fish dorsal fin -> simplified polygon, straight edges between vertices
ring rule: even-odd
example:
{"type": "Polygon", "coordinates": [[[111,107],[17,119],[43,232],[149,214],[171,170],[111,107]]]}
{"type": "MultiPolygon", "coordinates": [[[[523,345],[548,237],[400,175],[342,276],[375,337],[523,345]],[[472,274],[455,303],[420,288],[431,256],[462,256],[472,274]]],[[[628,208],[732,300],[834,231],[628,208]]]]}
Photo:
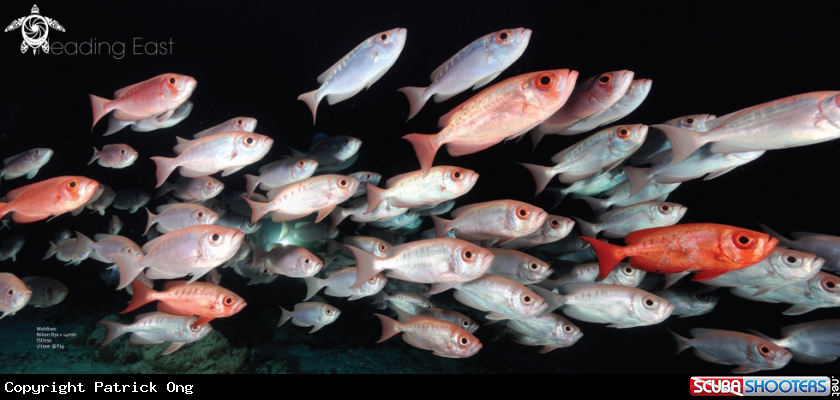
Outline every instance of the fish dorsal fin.
{"type": "Polygon", "coordinates": [[[132,89],[144,83],[146,81],[134,84],[125,87],[114,92],[114,99],[117,99],[121,97],[126,93],[132,89]]]}
{"type": "Polygon", "coordinates": [[[7,158],[3,160],[4,165],[7,165],[17,157],[21,154],[19,154],[7,158]]]}
{"type": "Polygon", "coordinates": [[[168,204],[161,205],[156,208],[156,211],[160,214],[168,210],[169,209],[179,205],[183,203],[170,203],[168,204]]]}
{"type": "Polygon", "coordinates": [[[431,82],[435,82],[436,80],[440,78],[450,65],[454,64],[457,59],[461,56],[464,51],[472,45],[472,43],[459,51],[448,59],[431,73],[430,78],[431,82]]]}
{"type": "Polygon", "coordinates": [[[270,163],[263,166],[258,169],[259,173],[261,174],[265,173],[265,171],[281,162],[282,161],[277,161],[270,163]]]}
{"type": "Polygon", "coordinates": [[[573,145],[559,152],[553,156],[552,155],[551,161],[556,164],[559,164],[563,159],[570,151],[571,150],[577,146],[573,145]]]}
{"type": "Polygon", "coordinates": [[[178,155],[182,154],[192,143],[192,141],[180,137],[176,137],[177,142],[178,144],[177,145],[173,147],[173,151],[178,155]]]}
{"type": "Polygon", "coordinates": [[[76,231],[76,245],[74,249],[74,254],[82,254],[90,250],[91,247],[94,243],[90,238],[80,232],[76,231]]]}
{"type": "Polygon", "coordinates": [[[715,329],[701,328],[693,328],[689,330],[689,332],[692,336],[696,338],[696,337],[706,333],[710,333],[718,330],[715,329]]]}
{"type": "MultiPolygon", "coordinates": [[[[41,187],[33,187],[33,185],[28,185],[12,190],[6,194],[6,201],[9,202],[14,201],[17,197],[31,189],[37,190],[41,187]]],[[[34,185],[40,186],[43,182],[43,181],[34,185]]]]}
{"type": "Polygon", "coordinates": [[[456,107],[444,115],[439,119],[438,126],[440,128],[442,128],[448,125],[449,125],[451,118],[459,111],[463,109],[465,103],[456,107]]]}
{"type": "Polygon", "coordinates": [[[161,235],[144,244],[142,248],[144,254],[149,254],[152,248],[164,238],[168,236],[165,235],[161,235]]]}
{"type": "Polygon", "coordinates": [[[782,327],[780,330],[781,334],[784,338],[789,337],[794,331],[799,329],[803,326],[813,324],[811,323],[801,323],[803,324],[799,324],[782,327]]]}

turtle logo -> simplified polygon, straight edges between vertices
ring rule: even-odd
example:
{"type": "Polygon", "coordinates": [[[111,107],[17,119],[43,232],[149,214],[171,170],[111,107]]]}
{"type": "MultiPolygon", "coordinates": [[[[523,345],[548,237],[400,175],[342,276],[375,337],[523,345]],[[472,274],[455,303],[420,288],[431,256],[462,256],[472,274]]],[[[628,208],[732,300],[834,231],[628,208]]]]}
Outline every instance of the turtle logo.
{"type": "Polygon", "coordinates": [[[65,32],[65,29],[55,20],[40,15],[37,5],[33,5],[30,16],[22,17],[12,22],[4,31],[7,32],[23,27],[21,29],[24,41],[21,45],[21,52],[25,53],[30,46],[33,50],[33,54],[37,54],[38,49],[41,48],[43,52],[49,53],[49,44],[47,40],[50,27],[61,32],[65,32]]]}

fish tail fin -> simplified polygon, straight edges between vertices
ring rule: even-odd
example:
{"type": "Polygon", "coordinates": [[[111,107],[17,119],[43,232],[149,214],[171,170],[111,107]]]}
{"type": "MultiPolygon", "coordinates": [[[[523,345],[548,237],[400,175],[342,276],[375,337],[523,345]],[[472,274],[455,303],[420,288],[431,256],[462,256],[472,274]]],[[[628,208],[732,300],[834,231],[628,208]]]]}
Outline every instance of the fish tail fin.
{"type": "Polygon", "coordinates": [[[92,157],[88,164],[86,165],[91,165],[98,157],[99,152],[95,146],[93,148],[94,152],[92,157]]]}
{"type": "Polygon", "coordinates": [[[268,212],[265,207],[267,203],[263,203],[252,200],[246,197],[243,197],[248,204],[251,208],[252,212],[251,223],[254,224],[262,218],[268,212]]]}
{"type": "Polygon", "coordinates": [[[104,339],[100,346],[105,346],[114,340],[126,333],[125,328],[128,326],[126,325],[111,321],[99,321],[98,323],[102,325],[106,328],[106,331],[104,339]]]}
{"type": "Polygon", "coordinates": [[[408,140],[413,146],[421,166],[422,172],[421,178],[424,178],[429,172],[432,166],[436,153],[440,146],[435,140],[436,134],[423,134],[413,133],[403,136],[403,139],[408,140]]]}
{"type": "Polygon", "coordinates": [[[379,318],[382,324],[382,333],[381,338],[376,343],[380,343],[394,336],[400,332],[400,324],[399,322],[388,317],[384,316],[380,314],[373,314],[379,318]]]}
{"type": "Polygon", "coordinates": [[[689,343],[690,339],[683,337],[668,329],[672,336],[675,340],[676,345],[675,346],[675,355],[677,355],[691,347],[689,343]]]}
{"type": "Polygon", "coordinates": [[[364,214],[365,216],[377,208],[386,198],[385,194],[387,189],[383,189],[369,183],[365,183],[367,198],[367,208],[364,214]]]}
{"type": "Polygon", "coordinates": [[[305,93],[299,96],[298,99],[304,101],[310,109],[312,113],[313,117],[313,127],[316,122],[316,113],[318,105],[322,97],[318,95],[319,90],[315,90],[310,92],[305,93]]]}
{"type": "Polygon", "coordinates": [[[90,97],[93,115],[93,121],[91,131],[93,133],[93,129],[99,120],[109,113],[112,109],[110,106],[111,100],[99,97],[91,94],[90,97]]]}
{"type": "Polygon", "coordinates": [[[581,199],[588,203],[592,209],[594,214],[599,215],[603,214],[607,210],[608,206],[604,200],[596,198],[590,197],[581,197],[581,199]]]}
{"type": "Polygon", "coordinates": [[[134,123],[131,121],[123,121],[117,120],[112,114],[109,118],[108,130],[102,136],[108,136],[113,134],[123,129],[128,126],[132,125],[134,123]]]}
{"type": "Polygon", "coordinates": [[[157,190],[157,191],[154,198],[152,199],[156,199],[161,197],[174,190],[175,190],[176,186],[176,185],[168,182],[164,182],[157,190]]]}
{"type": "Polygon", "coordinates": [[[680,163],[705,144],[707,141],[703,134],[678,127],[658,124],[650,126],[661,131],[665,134],[671,144],[672,150],[672,162],[668,165],[674,165],[680,163]]]}
{"type": "Polygon", "coordinates": [[[449,230],[447,225],[450,221],[434,215],[430,215],[431,218],[434,224],[435,234],[435,238],[445,238],[447,235],[449,230]]]}
{"type": "Polygon", "coordinates": [[[628,179],[630,187],[630,197],[634,196],[637,193],[649,182],[651,178],[648,174],[649,168],[639,168],[627,166],[622,167],[628,179]]]}
{"type": "Polygon", "coordinates": [[[532,151],[535,150],[538,144],[545,135],[545,134],[541,132],[537,129],[532,129],[530,132],[530,136],[532,140],[532,144],[533,146],[532,151]]]}
{"type": "Polygon", "coordinates": [[[409,102],[410,108],[410,112],[407,121],[414,117],[423,107],[428,100],[429,97],[426,97],[427,87],[404,87],[397,90],[406,95],[409,102]]]}
{"type": "Polygon", "coordinates": [[[595,251],[599,264],[599,274],[595,281],[603,281],[625,256],[622,247],[609,244],[593,238],[585,237],[579,237],[589,243],[595,251]]]}
{"type": "MultiPolygon", "coordinates": [[[[116,290],[121,290],[133,282],[143,269],[137,266],[137,261],[139,258],[131,255],[119,253],[110,254],[111,259],[116,263],[120,274],[120,283],[116,290]]],[[[132,288],[136,291],[136,288],[132,288]]]]}
{"type": "Polygon", "coordinates": [[[553,167],[546,167],[538,165],[523,163],[517,163],[529,170],[533,177],[535,181],[536,187],[535,197],[544,190],[550,181],[558,172],[553,171],[553,167]]]}
{"type": "Polygon", "coordinates": [[[50,242],[50,247],[42,259],[42,260],[46,260],[55,255],[58,250],[58,248],[56,244],[51,241],[50,242]]]}
{"type": "MultiPolygon", "coordinates": [[[[157,293],[157,292],[138,281],[132,279],[131,286],[132,284],[133,295],[129,306],[119,314],[124,314],[135,310],[155,300],[153,295],[157,293]]],[[[121,281],[123,277],[121,274],[121,281]]]]}
{"type": "Polygon", "coordinates": [[[145,236],[156,222],[155,217],[157,216],[151,212],[147,207],[143,207],[147,210],[148,218],[146,228],[142,236],[145,236]]]}
{"type": "Polygon", "coordinates": [[[330,212],[331,222],[331,227],[336,228],[348,215],[346,209],[337,206],[330,212]]]}
{"type": "Polygon", "coordinates": [[[161,186],[165,183],[167,178],[172,174],[177,166],[174,162],[175,158],[170,158],[158,156],[150,158],[156,163],[156,169],[157,185],[154,187],[157,188],[161,186]]]}
{"type": "Polygon", "coordinates": [[[546,188],[545,191],[551,196],[552,200],[552,205],[549,210],[553,209],[560,205],[566,196],[566,192],[561,188],[546,188]]]}
{"type": "Polygon", "coordinates": [[[572,217],[576,222],[578,226],[581,230],[581,235],[589,237],[596,237],[601,230],[597,226],[596,224],[585,221],[577,217],[572,217]]]}
{"type": "Polygon", "coordinates": [[[357,264],[356,275],[356,279],[354,284],[349,288],[354,289],[361,286],[370,279],[377,275],[382,270],[381,266],[376,265],[380,259],[372,254],[353,246],[345,244],[345,247],[350,250],[353,254],[357,264]]]}
{"type": "Polygon", "coordinates": [[[764,224],[758,223],[762,231],[772,237],[777,239],[780,245],[788,248],[792,247],[791,245],[791,241],[773,230],[764,224]]]}
{"type": "Polygon", "coordinates": [[[307,295],[303,301],[307,301],[317,294],[321,290],[322,286],[323,279],[318,278],[314,277],[305,277],[303,279],[306,285],[307,289],[307,295]]]}
{"type": "Polygon", "coordinates": [[[286,323],[290,319],[292,318],[292,313],[289,311],[281,307],[278,307],[281,309],[282,313],[281,317],[278,323],[277,327],[279,327],[286,323]]]}
{"type": "Polygon", "coordinates": [[[565,295],[555,293],[551,290],[534,285],[528,285],[527,287],[532,290],[544,300],[548,306],[544,312],[538,316],[543,316],[548,314],[558,308],[562,306],[566,303],[567,299],[565,295]]]}
{"type": "Polygon", "coordinates": [[[246,180],[246,191],[247,197],[251,197],[256,189],[257,189],[259,177],[258,177],[254,175],[246,174],[244,176],[246,180]]]}

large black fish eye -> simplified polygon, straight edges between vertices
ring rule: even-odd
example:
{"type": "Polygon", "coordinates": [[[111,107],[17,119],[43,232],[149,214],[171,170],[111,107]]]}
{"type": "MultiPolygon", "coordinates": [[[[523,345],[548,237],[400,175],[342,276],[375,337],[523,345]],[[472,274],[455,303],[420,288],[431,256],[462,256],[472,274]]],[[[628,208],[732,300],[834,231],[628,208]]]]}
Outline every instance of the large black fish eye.
{"type": "Polygon", "coordinates": [[[384,33],[380,36],[380,40],[385,41],[388,39],[388,35],[385,33],[384,33]]]}
{"type": "Polygon", "coordinates": [[[175,84],[176,83],[176,79],[173,77],[172,76],[169,80],[170,85],[171,84],[175,84]]]}
{"type": "Polygon", "coordinates": [[[14,294],[14,289],[10,289],[8,292],[9,297],[10,296],[13,296],[14,294]]]}
{"type": "Polygon", "coordinates": [[[695,122],[694,118],[687,118],[685,121],[685,125],[690,126],[694,124],[695,122]]]}
{"type": "Polygon", "coordinates": [[[786,257],[786,261],[789,263],[794,263],[798,261],[798,258],[792,255],[789,255],[786,257]]]}

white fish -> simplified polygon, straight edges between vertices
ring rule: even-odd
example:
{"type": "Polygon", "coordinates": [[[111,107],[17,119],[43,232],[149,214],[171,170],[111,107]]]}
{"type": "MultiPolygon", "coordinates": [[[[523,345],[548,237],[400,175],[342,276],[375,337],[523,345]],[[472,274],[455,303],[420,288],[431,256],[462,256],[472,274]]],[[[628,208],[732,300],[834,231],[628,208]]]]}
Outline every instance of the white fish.
{"type": "Polygon", "coordinates": [[[316,79],[323,85],[319,89],[301,95],[297,98],[306,102],[312,112],[314,126],[317,106],[325,96],[331,105],[352,97],[363,89],[367,89],[384,75],[397,60],[406,42],[407,30],[403,28],[396,28],[391,30],[378,33],[360,44],[316,79]]]}
{"type": "Polygon", "coordinates": [[[719,300],[719,296],[704,289],[696,289],[681,288],[677,289],[670,289],[657,292],[655,294],[669,301],[675,307],[671,315],[676,315],[682,318],[701,315],[711,312],[715,307],[719,300]]]}
{"type": "Polygon", "coordinates": [[[758,263],[745,268],[734,270],[713,279],[701,282],[705,285],[721,287],[750,286],[759,287],[755,294],[760,295],[793,283],[810,279],[820,272],[820,268],[824,264],[824,260],[812,254],[776,247],[773,252],[758,263]]]}
{"type": "Polygon", "coordinates": [[[186,227],[198,225],[214,225],[219,219],[219,215],[215,212],[204,206],[198,204],[188,203],[175,203],[158,206],[156,210],[158,214],[157,216],[147,209],[148,219],[146,230],[143,234],[144,235],[150,230],[153,225],[157,224],[156,229],[161,233],[165,234],[186,227]]]}
{"type": "Polygon", "coordinates": [[[565,318],[555,313],[549,313],[544,316],[537,316],[528,318],[514,319],[507,321],[506,328],[514,332],[513,341],[520,344],[534,346],[544,346],[538,353],[543,354],[558,348],[568,347],[576,343],[583,335],[582,331],[574,324],[565,318]]]}
{"type": "Polygon", "coordinates": [[[45,165],[51,158],[54,153],[52,149],[46,148],[35,148],[11,157],[4,159],[4,166],[0,172],[0,180],[4,179],[13,179],[21,176],[26,175],[27,179],[32,179],[38,173],[39,169],[45,165]]]}
{"type": "Polygon", "coordinates": [[[11,273],[0,272],[0,293],[5,294],[0,297],[0,312],[2,312],[1,319],[8,315],[13,315],[18,311],[25,307],[32,295],[32,290],[20,279],[11,273]]]}
{"type": "Polygon", "coordinates": [[[192,178],[179,177],[178,181],[174,184],[166,182],[158,188],[155,198],[158,198],[173,190],[174,197],[187,202],[201,202],[215,197],[223,191],[225,186],[221,181],[209,176],[192,178]]]}
{"type": "Polygon", "coordinates": [[[840,307],[840,278],[829,273],[819,272],[813,277],[805,281],[799,281],[776,289],[762,294],[757,294],[761,287],[745,286],[731,288],[730,292],[735,295],[749,300],[773,303],[788,303],[794,305],[782,313],[786,315],[800,315],[814,310],[818,308],[840,307]]]}
{"type": "Polygon", "coordinates": [[[693,348],[696,356],[702,360],[718,364],[731,365],[740,365],[732,371],[734,373],[749,373],[761,370],[775,370],[787,366],[793,355],[785,349],[757,336],[739,332],[700,328],[694,328],[689,331],[694,338],[689,339],[671,332],[676,341],[677,354],[689,348],[693,348]]]}
{"type": "Polygon", "coordinates": [[[69,289],[64,284],[57,280],[49,277],[37,276],[28,276],[21,279],[32,291],[31,297],[27,304],[39,308],[46,308],[57,304],[63,301],[69,293],[69,289]]]}
{"type": "Polygon", "coordinates": [[[594,237],[601,232],[608,238],[623,238],[630,233],[635,231],[649,228],[669,226],[676,224],[687,212],[687,207],[676,203],[655,202],[645,202],[617,209],[604,214],[599,218],[601,222],[590,223],[574,216],[581,230],[581,235],[588,237],[594,237]]]}
{"type": "Polygon", "coordinates": [[[126,325],[111,321],[99,321],[100,324],[106,327],[106,334],[101,346],[104,346],[126,333],[131,333],[129,343],[136,345],[151,345],[172,342],[160,355],[167,355],[179,349],[185,344],[200,340],[209,334],[212,330],[211,324],[205,323],[195,327],[191,325],[198,320],[199,316],[178,316],[156,311],[135,316],[135,322],[130,325],[126,325]]]}
{"type": "Polygon", "coordinates": [[[291,312],[280,307],[282,311],[282,315],[277,327],[281,326],[291,319],[293,324],[297,326],[305,327],[314,326],[310,333],[313,333],[321,329],[325,326],[334,322],[339,316],[341,312],[336,308],[328,304],[315,302],[307,302],[303,303],[299,303],[294,306],[294,311],[291,312]]]}
{"type": "MultiPolygon", "coordinates": [[[[479,324],[465,315],[455,311],[439,308],[423,308],[417,310],[416,316],[436,319],[446,321],[454,324],[473,334],[479,329],[479,324]]],[[[399,321],[405,323],[409,322],[411,318],[410,316],[398,311],[399,321]]]]}
{"type": "Polygon", "coordinates": [[[111,235],[117,235],[121,231],[124,226],[122,221],[121,221],[117,215],[113,215],[109,223],[109,229],[108,233],[111,235]]]}
{"type": "Polygon", "coordinates": [[[278,161],[265,165],[259,169],[260,176],[256,176],[248,174],[244,175],[246,179],[246,189],[247,197],[251,197],[258,186],[260,190],[268,191],[311,177],[315,172],[319,165],[317,161],[310,159],[297,157],[293,157],[278,161]]]}
{"type": "Polygon", "coordinates": [[[248,132],[252,132],[256,129],[257,119],[248,117],[236,117],[216,126],[207,129],[195,134],[194,137],[196,139],[221,133],[235,131],[248,132]]]}
{"type": "Polygon", "coordinates": [[[339,270],[325,279],[313,277],[305,277],[303,279],[307,287],[307,294],[303,301],[311,299],[321,289],[326,287],[325,294],[329,296],[338,297],[349,297],[349,301],[357,300],[365,297],[372,296],[382,291],[387,281],[384,275],[378,274],[371,278],[364,284],[357,288],[349,287],[354,284],[356,280],[356,273],[357,269],[353,266],[339,270]]]}
{"type": "Polygon", "coordinates": [[[128,126],[134,131],[139,132],[148,132],[160,129],[172,127],[185,119],[192,111],[194,104],[190,101],[186,101],[174,110],[171,116],[167,119],[161,121],[156,117],[152,117],[136,121],[122,121],[115,118],[113,113],[109,115],[109,120],[108,129],[103,136],[107,136],[117,132],[128,126]]]}
{"type": "MultiPolygon", "coordinates": [[[[571,291],[564,290],[563,286],[569,284],[581,283],[594,284],[610,284],[634,287],[638,286],[642,281],[646,275],[646,271],[634,268],[629,263],[625,262],[620,262],[605,279],[599,282],[595,281],[599,273],[599,264],[595,262],[578,265],[559,277],[558,279],[545,281],[545,285],[539,285],[548,289],[558,289],[561,294],[567,294],[571,291]]],[[[575,286],[569,286],[570,289],[575,286]]]]}
{"type": "Polygon", "coordinates": [[[430,204],[435,204],[462,196],[471,190],[477,181],[479,175],[474,171],[464,168],[449,166],[435,166],[424,177],[421,170],[414,171],[392,177],[386,183],[386,189],[382,189],[370,184],[366,184],[367,189],[368,207],[366,214],[372,212],[384,199],[390,199],[390,204],[397,207],[415,207],[430,204]]]}
{"type": "Polygon", "coordinates": [[[490,250],[494,256],[493,262],[486,273],[503,276],[523,284],[534,284],[543,281],[554,272],[550,267],[548,263],[528,254],[516,250],[506,249],[494,248],[490,250]]]}
{"type": "Polygon", "coordinates": [[[414,316],[409,316],[404,324],[379,314],[375,314],[382,323],[382,335],[377,343],[384,341],[400,332],[405,333],[401,336],[405,342],[417,348],[432,351],[436,355],[448,358],[466,358],[474,355],[483,347],[477,338],[467,331],[459,326],[447,321],[430,318],[414,316]]]}
{"type": "Polygon", "coordinates": [[[536,231],[528,235],[515,238],[500,245],[498,247],[513,249],[519,249],[528,248],[539,245],[558,241],[566,237],[572,230],[575,225],[575,221],[565,217],[553,215],[548,215],[545,220],[542,227],[536,231]]]}
{"type": "Polygon", "coordinates": [[[298,219],[309,215],[317,211],[318,215],[315,222],[319,222],[333,210],[336,205],[350,198],[360,183],[357,179],[341,175],[328,174],[316,176],[270,191],[267,196],[271,200],[267,204],[246,199],[252,210],[252,222],[256,222],[269,212],[272,212],[272,220],[276,222],[283,222],[298,219]]]}
{"type": "Polygon", "coordinates": [[[316,256],[310,251],[302,247],[290,245],[270,245],[270,251],[265,254],[266,267],[275,273],[291,277],[301,278],[314,276],[322,269],[324,265],[322,260],[316,256]]]}
{"type": "Polygon", "coordinates": [[[669,318],[675,306],[665,299],[637,288],[619,285],[609,285],[575,284],[570,286],[570,292],[566,295],[556,294],[546,289],[532,286],[533,290],[547,301],[549,311],[562,306],[562,312],[567,316],[580,321],[610,324],[606,326],[620,329],[657,324],[669,318]]]}
{"type": "Polygon", "coordinates": [[[264,260],[253,264],[251,260],[243,260],[233,264],[234,271],[239,275],[250,279],[250,281],[245,285],[264,284],[273,282],[279,275],[267,268],[265,264],[264,260]]]}
{"type": "Polygon", "coordinates": [[[525,318],[540,315],[547,310],[548,305],[544,299],[532,290],[517,282],[507,278],[486,273],[483,277],[456,285],[454,296],[457,301],[469,307],[482,311],[490,312],[485,319],[494,320],[525,318]]]}
{"type": "Polygon", "coordinates": [[[614,104],[608,109],[593,118],[579,122],[564,131],[564,135],[573,135],[590,131],[602,126],[613,123],[629,114],[641,105],[646,98],[650,91],[652,86],[652,80],[648,79],[637,79],[632,81],[624,95],[614,104]]]}
{"type": "Polygon", "coordinates": [[[142,248],[130,239],[122,236],[101,234],[98,234],[93,238],[97,241],[91,245],[93,250],[90,255],[90,258],[106,263],[115,263],[109,256],[115,253],[126,254],[139,258],[144,256],[142,248]]]}
{"type": "Polygon", "coordinates": [[[110,168],[117,169],[121,169],[132,165],[138,157],[138,152],[126,144],[111,144],[103,147],[102,151],[97,150],[94,146],[94,153],[87,166],[98,160],[99,165],[110,168]]]}
{"type": "Polygon", "coordinates": [[[92,246],[94,243],[91,239],[77,231],[76,238],[62,240],[57,243],[50,242],[50,247],[43,258],[45,260],[55,255],[58,260],[67,262],[67,265],[79,265],[84,260],[88,258],[93,249],[92,246]]]}
{"type": "Polygon", "coordinates": [[[775,344],[785,348],[793,354],[793,360],[798,362],[812,364],[821,364],[833,362],[840,356],[840,319],[827,319],[788,326],[781,328],[782,339],[776,340],[751,330],[751,332],[770,341],[775,344]]]}

